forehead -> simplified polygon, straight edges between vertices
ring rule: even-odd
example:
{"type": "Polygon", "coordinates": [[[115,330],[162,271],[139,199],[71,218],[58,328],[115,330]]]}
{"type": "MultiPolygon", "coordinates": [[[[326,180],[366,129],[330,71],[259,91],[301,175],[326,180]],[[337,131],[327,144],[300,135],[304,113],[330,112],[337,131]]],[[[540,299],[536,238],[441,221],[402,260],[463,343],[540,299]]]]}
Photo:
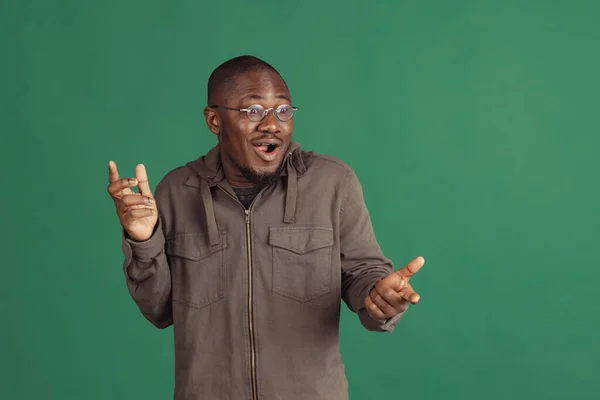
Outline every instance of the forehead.
{"type": "Polygon", "coordinates": [[[237,76],[233,79],[233,83],[227,91],[228,102],[240,103],[258,100],[271,101],[284,100],[291,101],[291,97],[288,89],[282,78],[276,72],[269,70],[264,69],[260,70],[255,70],[244,73],[237,76]]]}

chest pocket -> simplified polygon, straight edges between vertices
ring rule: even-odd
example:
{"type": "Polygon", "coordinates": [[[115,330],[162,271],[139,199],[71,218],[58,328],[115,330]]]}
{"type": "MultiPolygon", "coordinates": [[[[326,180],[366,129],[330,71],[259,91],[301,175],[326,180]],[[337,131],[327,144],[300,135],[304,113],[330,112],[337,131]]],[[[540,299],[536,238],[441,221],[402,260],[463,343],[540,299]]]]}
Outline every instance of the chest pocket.
{"type": "Polygon", "coordinates": [[[227,273],[224,258],[227,245],[225,232],[221,230],[220,235],[221,243],[210,247],[206,236],[197,234],[187,234],[167,240],[165,249],[171,269],[173,288],[173,301],[186,304],[195,308],[202,308],[222,299],[226,296],[227,273]]]}
{"type": "Polygon", "coordinates": [[[330,292],[332,284],[332,260],[333,230],[329,228],[309,227],[283,227],[283,228],[270,228],[269,242],[272,247],[273,277],[273,292],[300,302],[306,302],[322,296],[330,292]]]}

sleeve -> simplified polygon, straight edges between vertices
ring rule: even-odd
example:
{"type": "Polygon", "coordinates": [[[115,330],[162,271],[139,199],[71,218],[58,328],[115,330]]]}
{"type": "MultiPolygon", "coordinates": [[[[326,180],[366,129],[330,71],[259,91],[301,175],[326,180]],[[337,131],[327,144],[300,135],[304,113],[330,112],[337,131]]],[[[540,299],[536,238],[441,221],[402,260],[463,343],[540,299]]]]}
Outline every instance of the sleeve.
{"type": "MultiPolygon", "coordinates": [[[[125,258],[123,266],[127,287],[132,298],[146,319],[159,328],[164,329],[172,324],[172,293],[170,269],[165,252],[165,236],[163,230],[164,225],[161,220],[159,208],[159,218],[153,234],[148,240],[141,242],[133,241],[122,229],[122,248],[125,258]]],[[[160,202],[157,198],[157,203],[160,208],[160,202]]]]}
{"type": "Polygon", "coordinates": [[[393,270],[392,262],[384,256],[375,236],[369,213],[364,200],[362,187],[354,171],[350,169],[347,176],[346,185],[346,194],[340,210],[340,245],[342,272],[342,298],[352,312],[357,313],[362,324],[368,331],[392,332],[404,313],[386,320],[379,320],[371,318],[365,307],[365,300],[377,281],[389,275],[393,270]]]}

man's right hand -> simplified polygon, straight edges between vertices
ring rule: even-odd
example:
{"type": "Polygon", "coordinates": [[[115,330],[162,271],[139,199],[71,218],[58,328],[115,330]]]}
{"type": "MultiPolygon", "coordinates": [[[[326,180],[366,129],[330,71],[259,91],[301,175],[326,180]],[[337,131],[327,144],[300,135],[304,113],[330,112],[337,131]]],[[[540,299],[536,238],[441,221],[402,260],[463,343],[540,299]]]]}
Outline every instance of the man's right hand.
{"type": "Polygon", "coordinates": [[[107,189],[115,204],[118,217],[122,226],[131,238],[136,241],[144,241],[149,239],[152,235],[158,219],[158,213],[155,200],[149,186],[147,174],[144,165],[140,164],[136,166],[136,178],[120,178],[116,165],[113,161],[109,161],[109,184],[107,189]],[[131,188],[137,186],[139,189],[139,193],[134,192],[131,188]]]}

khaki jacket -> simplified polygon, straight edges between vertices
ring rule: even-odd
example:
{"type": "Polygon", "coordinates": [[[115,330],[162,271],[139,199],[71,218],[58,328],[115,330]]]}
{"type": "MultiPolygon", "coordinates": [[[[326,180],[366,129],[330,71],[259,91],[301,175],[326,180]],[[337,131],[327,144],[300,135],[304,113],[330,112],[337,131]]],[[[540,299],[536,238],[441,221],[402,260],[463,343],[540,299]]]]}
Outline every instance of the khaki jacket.
{"type": "Polygon", "coordinates": [[[217,146],[198,159],[169,172],[156,187],[155,196],[159,212],[159,221],[152,237],[144,242],[134,242],[123,234],[124,270],[129,293],[145,317],[159,329],[173,325],[175,352],[175,400],[332,400],[348,398],[347,383],[339,346],[339,320],[342,300],[359,318],[366,330],[392,332],[401,315],[385,322],[371,319],[364,308],[364,301],[375,282],[392,272],[394,266],[384,256],[376,240],[359,181],[351,168],[335,158],[301,150],[293,141],[284,162],[284,173],[279,181],[263,189],[246,211],[223,175],[217,146]]]}

